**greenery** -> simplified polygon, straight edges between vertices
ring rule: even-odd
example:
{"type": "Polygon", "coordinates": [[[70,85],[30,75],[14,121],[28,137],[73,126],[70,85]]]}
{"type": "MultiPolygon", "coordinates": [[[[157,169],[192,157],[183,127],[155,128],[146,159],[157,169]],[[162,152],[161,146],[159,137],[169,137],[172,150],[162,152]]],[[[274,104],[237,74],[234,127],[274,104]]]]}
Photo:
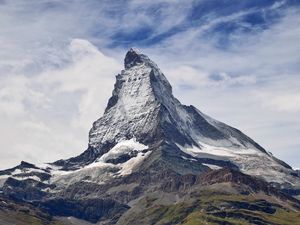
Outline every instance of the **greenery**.
{"type": "MultiPolygon", "coordinates": [[[[270,196],[246,195],[228,195],[215,192],[205,191],[198,194],[197,198],[183,203],[179,203],[171,205],[160,205],[156,199],[147,198],[146,200],[144,217],[148,218],[151,224],[160,225],[180,224],[189,225],[221,224],[236,225],[247,225],[256,223],[267,224],[294,225],[299,224],[300,218],[300,212],[293,208],[292,205],[286,202],[277,203],[281,201],[270,196]],[[234,207],[234,205],[244,205],[251,209],[246,209],[242,207],[234,207]]],[[[140,221],[145,221],[144,218],[134,218],[140,221]]]]}

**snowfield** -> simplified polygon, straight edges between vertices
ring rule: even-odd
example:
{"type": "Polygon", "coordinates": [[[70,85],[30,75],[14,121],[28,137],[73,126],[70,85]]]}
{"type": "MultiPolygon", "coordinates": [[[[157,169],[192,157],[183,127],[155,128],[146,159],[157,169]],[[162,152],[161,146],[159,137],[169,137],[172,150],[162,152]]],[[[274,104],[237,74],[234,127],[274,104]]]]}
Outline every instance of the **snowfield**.
{"type": "MultiPolygon", "coordinates": [[[[233,147],[229,148],[207,145],[209,144],[201,143],[198,144],[202,147],[192,146],[186,146],[184,147],[177,144],[177,145],[183,152],[192,156],[196,158],[209,158],[232,162],[239,167],[240,170],[246,174],[263,178],[264,179],[269,182],[273,182],[282,184],[285,183],[292,185],[297,185],[299,180],[289,175],[293,171],[284,167],[277,162],[270,154],[266,154],[256,149],[241,148],[237,148],[233,147]]],[[[221,168],[220,166],[209,164],[203,164],[213,169],[217,169],[221,168]]]]}

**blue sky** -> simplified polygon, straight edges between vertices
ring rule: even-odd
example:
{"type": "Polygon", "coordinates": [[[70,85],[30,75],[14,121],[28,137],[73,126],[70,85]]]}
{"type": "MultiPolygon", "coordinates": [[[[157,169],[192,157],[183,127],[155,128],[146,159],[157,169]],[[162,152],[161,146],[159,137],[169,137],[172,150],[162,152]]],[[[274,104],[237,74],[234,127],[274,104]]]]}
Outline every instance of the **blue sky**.
{"type": "Polygon", "coordinates": [[[172,84],[176,96],[185,104],[192,104],[211,116],[240,129],[278,157],[295,167],[300,167],[299,149],[300,145],[300,53],[300,2],[296,0],[287,1],[259,0],[210,0],[188,1],[166,0],[148,1],[136,0],[132,1],[60,0],[0,0],[0,137],[0,167],[5,168],[16,164],[23,160],[38,163],[73,156],[82,152],[87,146],[87,135],[93,121],[101,116],[113,88],[114,76],[122,69],[124,56],[129,47],[136,47],[156,61],[172,84]]]}

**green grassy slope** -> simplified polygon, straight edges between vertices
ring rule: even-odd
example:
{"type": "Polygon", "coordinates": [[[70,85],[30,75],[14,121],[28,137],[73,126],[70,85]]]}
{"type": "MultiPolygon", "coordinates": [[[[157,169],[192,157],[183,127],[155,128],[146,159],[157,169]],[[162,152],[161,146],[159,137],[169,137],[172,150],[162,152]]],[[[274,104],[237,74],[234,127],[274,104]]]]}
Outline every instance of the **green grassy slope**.
{"type": "Polygon", "coordinates": [[[43,217],[43,216],[34,215],[23,212],[5,211],[7,212],[0,211],[0,224],[3,225],[46,225],[44,224],[51,225],[65,225],[65,224],[57,220],[43,217]]]}
{"type": "Polygon", "coordinates": [[[219,192],[215,192],[208,190],[198,192],[191,194],[189,198],[174,204],[166,204],[161,202],[159,198],[152,197],[148,197],[140,200],[136,207],[131,210],[120,222],[120,224],[129,224],[127,225],[142,224],[168,225],[179,224],[190,225],[213,224],[241,225],[254,224],[295,225],[300,224],[300,211],[294,203],[285,201],[263,194],[252,194],[248,195],[234,194],[227,194],[219,192]],[[136,210],[138,206],[139,210],[136,210]]]}

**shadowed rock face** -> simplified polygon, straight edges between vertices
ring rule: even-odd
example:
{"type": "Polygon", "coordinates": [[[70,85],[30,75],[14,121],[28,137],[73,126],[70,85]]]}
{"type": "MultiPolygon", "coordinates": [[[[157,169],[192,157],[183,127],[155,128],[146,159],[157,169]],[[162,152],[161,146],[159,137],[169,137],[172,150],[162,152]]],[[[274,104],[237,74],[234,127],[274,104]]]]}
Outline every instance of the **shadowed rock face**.
{"type": "Polygon", "coordinates": [[[40,208],[48,212],[54,216],[64,216],[68,217],[71,216],[85,220],[90,222],[95,223],[101,219],[103,220],[110,219],[111,223],[115,223],[122,214],[129,208],[127,205],[123,205],[111,199],[95,199],[75,200],[57,199],[53,199],[37,204],[40,208]]]}

